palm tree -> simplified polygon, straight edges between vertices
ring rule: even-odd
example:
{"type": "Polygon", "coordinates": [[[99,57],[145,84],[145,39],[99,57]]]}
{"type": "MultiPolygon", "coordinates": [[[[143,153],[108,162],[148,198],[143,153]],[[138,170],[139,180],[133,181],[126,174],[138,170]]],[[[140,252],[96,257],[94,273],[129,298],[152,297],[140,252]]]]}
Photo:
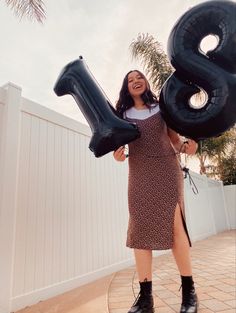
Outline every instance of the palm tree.
{"type": "Polygon", "coordinates": [[[173,71],[173,69],[170,64],[166,55],[162,48],[161,44],[155,40],[153,36],[149,34],[139,34],[136,40],[133,41],[130,46],[132,55],[135,59],[140,57],[146,73],[153,86],[153,89],[159,94],[161,88],[163,84],[173,71]]]}
{"type": "MultiPolygon", "coordinates": [[[[152,35],[148,34],[142,34],[144,33],[138,35],[137,39],[133,40],[130,46],[132,56],[137,59],[140,58],[145,71],[147,74],[150,81],[152,82],[153,88],[159,95],[161,88],[168,77],[174,72],[174,68],[171,65],[166,54],[165,53],[160,42],[157,41],[152,35]]],[[[203,91],[199,88],[200,89],[199,93],[194,94],[191,98],[191,104],[197,108],[200,105],[205,102],[205,95],[203,91]]]]}
{"type": "Polygon", "coordinates": [[[225,182],[226,182],[228,178],[231,174],[236,176],[235,172],[236,166],[235,162],[236,158],[236,125],[224,133],[220,136],[215,138],[210,138],[200,142],[198,149],[197,154],[196,154],[199,159],[200,163],[200,173],[205,174],[210,177],[219,178],[225,182]],[[206,166],[206,162],[207,158],[212,164],[206,166]]]}
{"type": "MultiPolygon", "coordinates": [[[[197,153],[196,154],[200,162],[200,174],[205,174],[210,176],[212,175],[211,174],[207,172],[207,169],[214,172],[218,168],[221,161],[227,154],[227,152],[228,148],[231,143],[232,139],[232,130],[229,130],[220,136],[215,138],[210,138],[203,141],[200,141],[197,153]],[[206,166],[206,162],[207,160],[211,162],[211,166],[206,166]]],[[[211,176],[216,176],[218,174],[212,173],[213,175],[211,176]]]]}
{"type": "Polygon", "coordinates": [[[38,22],[42,23],[46,16],[44,6],[44,2],[41,0],[5,0],[7,5],[13,10],[17,17],[22,18],[26,16],[31,20],[35,18],[38,22]]]}

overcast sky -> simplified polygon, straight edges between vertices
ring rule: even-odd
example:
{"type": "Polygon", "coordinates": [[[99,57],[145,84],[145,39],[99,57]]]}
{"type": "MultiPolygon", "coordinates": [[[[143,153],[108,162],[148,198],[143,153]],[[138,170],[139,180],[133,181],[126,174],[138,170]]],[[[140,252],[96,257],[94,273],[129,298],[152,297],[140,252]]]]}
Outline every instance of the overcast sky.
{"type": "Polygon", "coordinates": [[[36,22],[30,22],[25,18],[20,21],[2,0],[0,4],[0,19],[1,23],[0,34],[1,41],[0,76],[0,86],[10,81],[21,87],[23,96],[78,120],[85,121],[76,104],[71,96],[66,96],[59,98],[53,93],[53,87],[60,71],[66,64],[82,55],[87,63],[91,71],[113,104],[117,99],[124,75],[131,69],[138,68],[143,69],[137,62],[132,61],[129,49],[130,43],[141,33],[149,33],[162,43],[165,51],[168,36],[176,20],[189,8],[204,1],[198,0],[87,0],[45,0],[47,18],[43,25],[36,22]]]}

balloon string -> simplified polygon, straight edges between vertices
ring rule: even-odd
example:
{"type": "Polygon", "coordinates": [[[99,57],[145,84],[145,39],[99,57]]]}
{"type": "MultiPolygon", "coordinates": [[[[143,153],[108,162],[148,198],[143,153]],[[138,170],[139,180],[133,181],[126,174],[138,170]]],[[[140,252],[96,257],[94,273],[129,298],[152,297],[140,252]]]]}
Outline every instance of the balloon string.
{"type": "Polygon", "coordinates": [[[192,177],[189,172],[189,168],[188,168],[184,166],[183,168],[182,166],[182,170],[185,174],[184,178],[187,178],[188,175],[189,179],[189,182],[193,192],[195,195],[199,193],[198,190],[198,189],[192,178],[192,177]]]}
{"type": "MultiPolygon", "coordinates": [[[[185,164],[183,167],[181,163],[179,159],[180,166],[182,170],[185,174],[184,175],[184,179],[188,177],[189,177],[189,182],[193,192],[195,195],[199,193],[196,184],[195,184],[193,179],[189,172],[189,168],[187,168],[185,164]]],[[[181,146],[178,153],[180,156],[180,152],[182,152],[182,148],[185,143],[187,143],[187,141],[184,141],[181,146]]]]}

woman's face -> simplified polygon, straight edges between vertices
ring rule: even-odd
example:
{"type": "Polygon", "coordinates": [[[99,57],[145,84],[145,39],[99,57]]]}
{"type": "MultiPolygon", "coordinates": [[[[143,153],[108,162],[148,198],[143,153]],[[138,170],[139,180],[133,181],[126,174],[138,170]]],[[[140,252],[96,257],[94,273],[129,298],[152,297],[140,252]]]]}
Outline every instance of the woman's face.
{"type": "Polygon", "coordinates": [[[147,88],[147,84],[146,80],[139,72],[135,71],[134,71],[128,74],[128,90],[131,96],[132,97],[136,97],[140,96],[145,92],[147,88]]]}

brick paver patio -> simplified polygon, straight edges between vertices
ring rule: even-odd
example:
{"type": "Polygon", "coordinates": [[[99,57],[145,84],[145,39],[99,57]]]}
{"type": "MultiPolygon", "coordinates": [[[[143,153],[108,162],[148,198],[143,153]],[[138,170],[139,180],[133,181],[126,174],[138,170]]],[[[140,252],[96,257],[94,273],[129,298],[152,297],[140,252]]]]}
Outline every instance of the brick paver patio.
{"type": "MultiPolygon", "coordinates": [[[[199,313],[211,313],[216,312],[223,313],[236,313],[236,282],[235,277],[236,255],[235,248],[236,242],[235,231],[227,231],[200,241],[194,243],[192,250],[193,271],[195,283],[200,301],[200,306],[199,313]]],[[[134,300],[134,296],[139,292],[138,281],[134,266],[126,269],[87,285],[73,290],[64,294],[37,304],[19,311],[17,313],[123,313],[127,312],[134,300]]],[[[180,279],[172,254],[169,253],[164,255],[154,258],[153,267],[154,271],[153,280],[153,289],[155,305],[155,312],[160,313],[166,313],[179,312],[181,298],[180,283],[180,279]]]]}
{"type": "MultiPolygon", "coordinates": [[[[198,295],[200,302],[200,313],[210,313],[215,312],[236,313],[236,305],[235,256],[236,258],[235,249],[235,231],[230,231],[219,234],[193,244],[192,253],[193,274],[198,295]]],[[[166,254],[154,259],[153,268],[154,272],[153,279],[153,289],[156,312],[163,313],[179,312],[181,297],[181,291],[179,291],[180,283],[180,278],[172,254],[166,254]]],[[[115,274],[109,289],[109,313],[126,313],[134,297],[139,291],[139,286],[137,277],[134,266],[115,274]]]]}

